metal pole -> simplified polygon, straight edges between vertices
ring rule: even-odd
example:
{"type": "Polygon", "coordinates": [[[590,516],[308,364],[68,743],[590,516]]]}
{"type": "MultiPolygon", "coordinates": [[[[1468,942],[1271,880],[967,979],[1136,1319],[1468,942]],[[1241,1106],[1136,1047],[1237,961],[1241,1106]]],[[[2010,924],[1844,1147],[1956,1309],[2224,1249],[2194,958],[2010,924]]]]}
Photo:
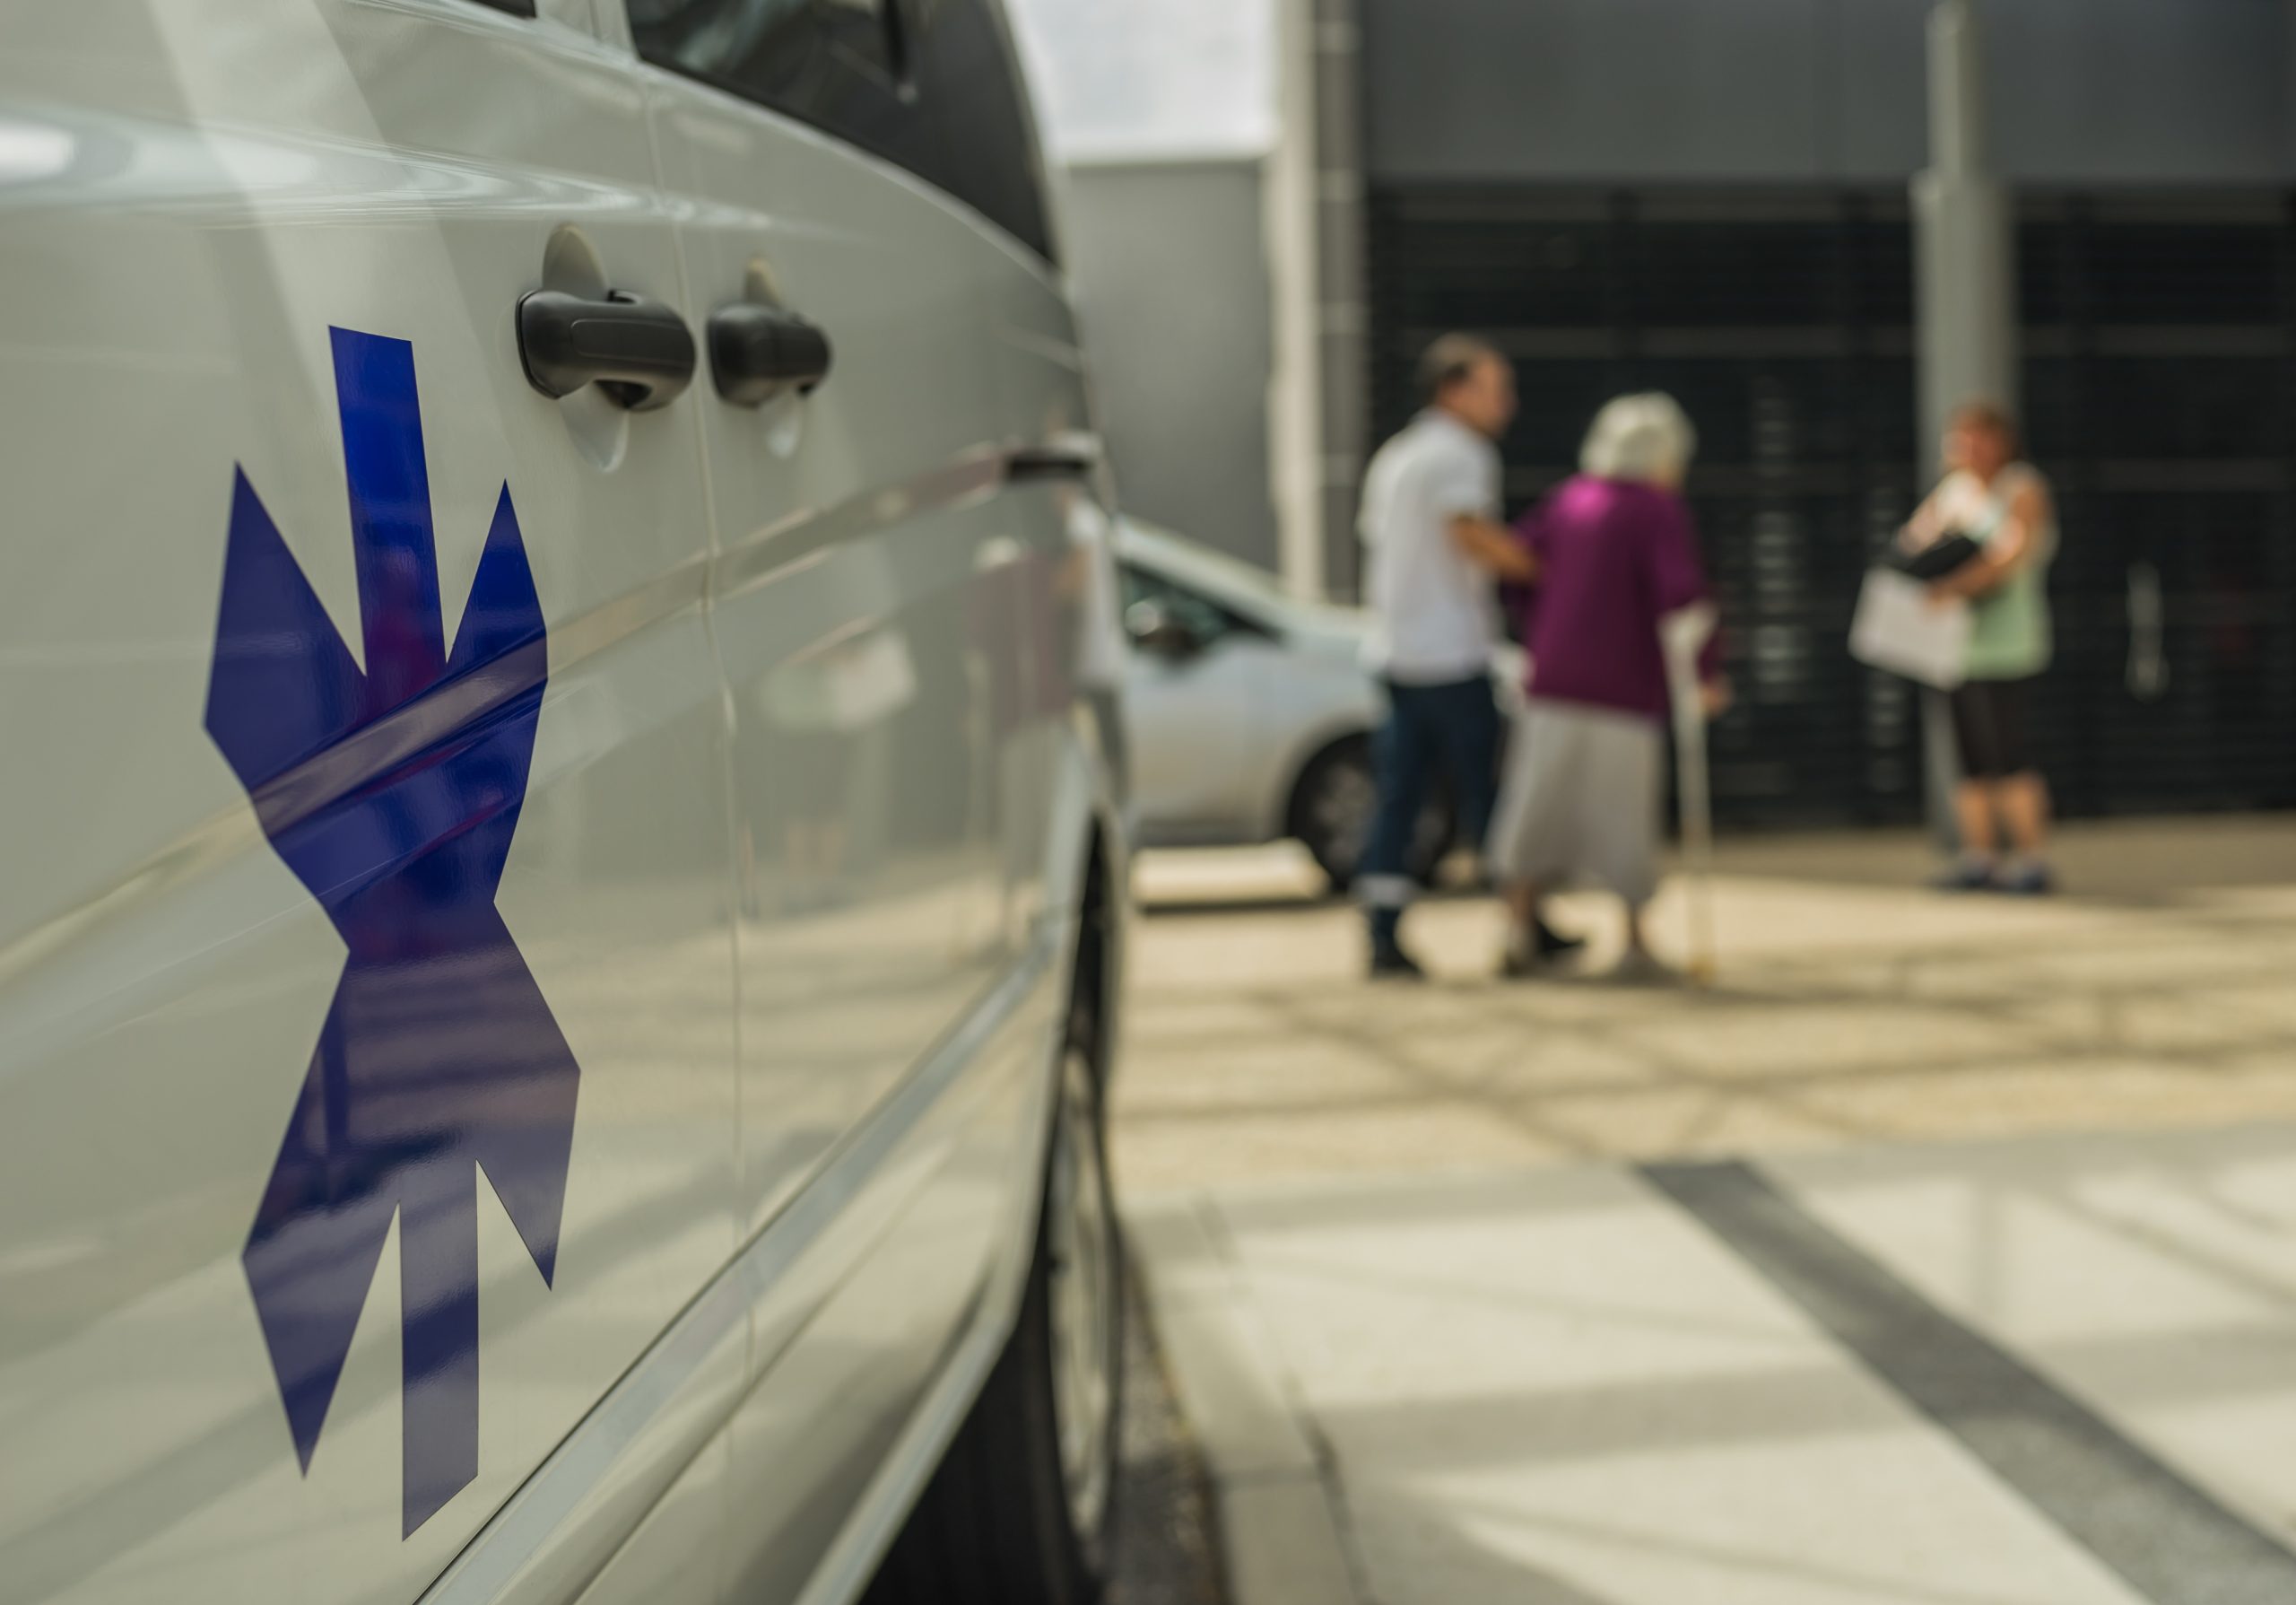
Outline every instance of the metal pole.
{"type": "Polygon", "coordinates": [[[2017,330],[2014,302],[2014,239],[2007,191],[1994,175],[1985,108],[1982,48],[1973,0],[1943,0],[1930,22],[1931,169],[1916,178],[1914,188],[1920,335],[1922,460],[1934,469],[1938,440],[1949,413],[1964,401],[1981,397],[2013,409],[2017,397],[2017,330]]]}
{"type": "MultiPolygon", "coordinates": [[[[2013,222],[2008,193],[1994,174],[1985,101],[1984,59],[1976,0],[1941,0],[1929,22],[1931,166],[1913,184],[1918,323],[1918,419],[1922,435],[1916,458],[1930,481],[1936,477],[1944,428],[1953,409],[1968,400],[1985,399],[2015,411],[2019,388],[2013,222]]],[[[1934,693],[1925,695],[1923,720],[1931,822],[1948,850],[1958,844],[1951,798],[1959,770],[1944,698],[1934,693]]]]}
{"type": "Polygon", "coordinates": [[[1695,985],[1711,988],[1718,978],[1718,956],[1713,909],[1714,844],[1707,721],[1699,668],[1700,656],[1719,621],[1713,606],[1700,603],[1661,621],[1662,652],[1666,664],[1675,737],[1675,776],[1685,870],[1689,947],[1688,974],[1695,985]]]}
{"type": "Polygon", "coordinates": [[[1313,0],[1318,134],[1319,379],[1322,387],[1321,433],[1326,589],[1335,599],[1353,601],[1361,596],[1361,548],[1355,530],[1360,480],[1371,447],[1368,209],[1362,73],[1362,30],[1359,0],[1313,0]]]}

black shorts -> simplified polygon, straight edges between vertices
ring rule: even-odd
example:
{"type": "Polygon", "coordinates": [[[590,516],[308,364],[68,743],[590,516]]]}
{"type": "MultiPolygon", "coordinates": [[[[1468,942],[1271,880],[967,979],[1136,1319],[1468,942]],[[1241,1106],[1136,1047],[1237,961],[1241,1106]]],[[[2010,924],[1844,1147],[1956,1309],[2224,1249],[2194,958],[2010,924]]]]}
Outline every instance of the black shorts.
{"type": "Polygon", "coordinates": [[[2031,772],[2036,766],[2031,738],[2031,679],[1967,682],[1952,693],[1952,719],[1964,778],[1974,780],[2000,780],[2031,772]]]}

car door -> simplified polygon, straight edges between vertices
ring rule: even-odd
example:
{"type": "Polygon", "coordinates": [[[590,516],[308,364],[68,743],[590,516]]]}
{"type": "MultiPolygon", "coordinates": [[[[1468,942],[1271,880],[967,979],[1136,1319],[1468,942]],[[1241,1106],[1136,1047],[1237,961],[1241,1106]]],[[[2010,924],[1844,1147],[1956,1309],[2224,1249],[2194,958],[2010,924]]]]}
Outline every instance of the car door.
{"type": "Polygon", "coordinates": [[[1254,760],[1255,712],[1279,646],[1259,629],[1187,583],[1152,566],[1132,561],[1122,571],[1124,620],[1131,643],[1126,703],[1134,761],[1134,797],[1144,834],[1151,842],[1245,840],[1261,828],[1260,767],[1254,760]]]}
{"type": "Polygon", "coordinates": [[[650,62],[665,178],[678,210],[691,296],[718,325],[743,315],[803,321],[825,337],[825,373],[730,400],[706,379],[702,424],[718,532],[712,623],[733,711],[741,981],[746,1220],[758,1226],[985,986],[1000,953],[987,920],[995,899],[991,726],[1013,697],[1012,642],[999,632],[993,576],[1013,556],[988,505],[1004,472],[987,428],[988,348],[979,295],[991,245],[974,223],[905,171],[778,107],[855,118],[893,144],[910,111],[899,83],[897,17],[879,4],[802,0],[632,0],[636,47],[650,62]]]}
{"type": "Polygon", "coordinates": [[[1034,818],[1045,766],[1023,740],[1040,703],[1039,600],[1061,527],[1014,509],[994,296],[1007,274],[1048,275],[974,155],[980,75],[999,74],[1005,104],[1019,106],[1009,46],[980,0],[629,0],[634,47],[649,65],[664,179],[678,215],[690,298],[710,321],[711,374],[702,427],[718,539],[710,615],[735,728],[743,1206],[760,1278],[752,1391],[735,1421],[728,1588],[744,1600],[793,1599],[815,1578],[885,1475],[917,1470],[914,1423],[980,1322],[1002,1319],[985,1292],[1002,1260],[1022,1261],[1049,1069],[1050,977],[1013,911],[1042,877],[1010,872],[1015,822],[1034,818]],[[839,1226],[817,1242],[806,1223],[833,1216],[839,1226]]]}
{"type": "Polygon", "coordinates": [[[0,452],[8,530],[0,555],[0,1595],[12,1600],[412,1601],[725,1263],[734,1243],[734,1074],[725,721],[704,612],[708,548],[694,399],[667,397],[668,369],[547,397],[521,361],[521,302],[543,289],[660,333],[683,319],[674,231],[660,205],[636,67],[594,36],[587,0],[493,8],[462,0],[91,0],[13,12],[0,31],[0,362],[13,402],[0,452]]]}

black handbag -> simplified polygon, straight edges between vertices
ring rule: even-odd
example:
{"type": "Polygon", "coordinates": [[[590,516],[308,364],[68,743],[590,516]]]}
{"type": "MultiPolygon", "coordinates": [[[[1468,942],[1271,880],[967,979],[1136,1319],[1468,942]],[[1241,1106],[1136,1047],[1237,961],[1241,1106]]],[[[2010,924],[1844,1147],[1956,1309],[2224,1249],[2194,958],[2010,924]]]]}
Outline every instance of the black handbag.
{"type": "Polygon", "coordinates": [[[1933,583],[1948,578],[1983,555],[1984,548],[1975,538],[1961,531],[1948,533],[1932,544],[1912,552],[1892,545],[1884,565],[1925,583],[1933,583]]]}

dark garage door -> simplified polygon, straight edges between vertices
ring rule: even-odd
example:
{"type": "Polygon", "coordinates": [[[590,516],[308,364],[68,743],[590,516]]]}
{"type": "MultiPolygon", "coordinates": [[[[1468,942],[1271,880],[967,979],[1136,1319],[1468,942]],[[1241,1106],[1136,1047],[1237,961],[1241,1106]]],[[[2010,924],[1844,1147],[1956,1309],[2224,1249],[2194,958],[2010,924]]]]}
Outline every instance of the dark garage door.
{"type": "MultiPolygon", "coordinates": [[[[1604,398],[1632,388],[1672,390],[1697,419],[1704,445],[1691,490],[1726,609],[1741,706],[1715,737],[1715,782],[1721,817],[1739,826],[1907,821],[1920,816],[1919,709],[1908,687],[1850,665],[1842,648],[1860,574],[1916,498],[1911,235],[1903,201],[1885,196],[1416,189],[1373,195],[1374,409],[1382,435],[1409,416],[1413,362],[1429,338],[1455,327],[1489,334],[1518,361],[1525,406],[1506,447],[1510,505],[1526,504],[1569,472],[1586,424],[1604,398]]],[[[2027,410],[2035,458],[2058,481],[2066,541],[2053,577],[2061,656],[2044,693],[2045,757],[2068,814],[2296,806],[2296,223],[2283,196],[2057,198],[2027,201],[2021,232],[2027,410]]]]}

